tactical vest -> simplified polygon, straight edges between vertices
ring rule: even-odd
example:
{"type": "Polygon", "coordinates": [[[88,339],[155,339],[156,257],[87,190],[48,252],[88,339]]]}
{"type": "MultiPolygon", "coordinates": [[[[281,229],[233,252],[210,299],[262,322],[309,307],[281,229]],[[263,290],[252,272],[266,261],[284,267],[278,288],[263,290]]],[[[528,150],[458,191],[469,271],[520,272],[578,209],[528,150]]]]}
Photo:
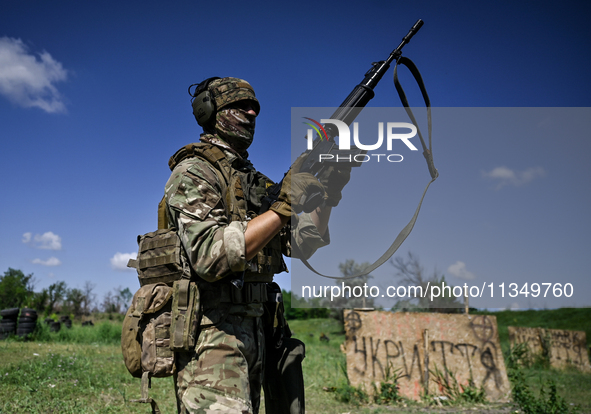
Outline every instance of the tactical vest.
{"type": "MultiPolygon", "coordinates": [[[[261,205],[262,199],[273,182],[264,175],[251,168],[236,169],[231,165],[223,151],[215,145],[201,142],[187,145],[176,152],[169,160],[169,166],[171,171],[182,161],[191,157],[198,157],[210,163],[217,174],[223,190],[222,198],[228,221],[248,221],[256,217],[261,205]]],[[[287,270],[282,253],[282,232],[279,232],[249,263],[245,271],[244,281],[271,282],[274,274],[280,273],[287,270]]],[[[164,197],[159,205],[158,222],[158,228],[168,228],[172,217],[164,197]]]]}

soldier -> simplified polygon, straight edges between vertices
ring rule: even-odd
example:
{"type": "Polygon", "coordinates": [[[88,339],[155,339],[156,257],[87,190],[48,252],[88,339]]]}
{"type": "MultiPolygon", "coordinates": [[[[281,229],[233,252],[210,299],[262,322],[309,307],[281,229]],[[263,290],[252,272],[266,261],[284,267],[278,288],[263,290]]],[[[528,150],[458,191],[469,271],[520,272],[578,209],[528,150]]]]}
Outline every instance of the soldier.
{"type": "Polygon", "coordinates": [[[263,304],[267,298],[267,283],[273,282],[273,275],[287,270],[282,255],[291,255],[291,235],[298,244],[298,254],[309,258],[319,247],[329,244],[328,221],[332,207],[339,201],[342,188],[348,180],[348,172],[339,176],[322,206],[311,212],[298,215],[303,209],[297,202],[305,195],[324,191],[323,185],[311,174],[297,172],[301,160],[296,161],[284,179],[279,199],[263,214],[258,214],[266,190],[273,182],[254,169],[248,158],[247,150],[253,139],[256,118],[261,108],[249,82],[235,78],[210,78],[198,85],[192,96],[193,113],[204,131],[198,143],[182,147],[169,161],[172,173],[165,187],[166,221],[177,228],[200,292],[202,314],[199,335],[194,352],[177,353],[175,384],[178,409],[180,413],[258,413],[265,356],[264,347],[263,304]]]}

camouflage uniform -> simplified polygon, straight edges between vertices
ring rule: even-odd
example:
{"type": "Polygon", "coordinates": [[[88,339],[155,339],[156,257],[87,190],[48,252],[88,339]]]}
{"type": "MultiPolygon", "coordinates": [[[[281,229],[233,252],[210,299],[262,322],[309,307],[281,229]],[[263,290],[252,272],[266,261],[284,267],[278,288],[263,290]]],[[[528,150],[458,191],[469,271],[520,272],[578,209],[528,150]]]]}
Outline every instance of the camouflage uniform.
{"type": "Polygon", "coordinates": [[[202,310],[201,331],[194,352],[177,354],[177,370],[176,381],[177,401],[180,413],[258,413],[264,361],[263,304],[265,299],[262,287],[273,280],[274,274],[286,270],[281,254],[290,255],[290,234],[307,257],[318,248],[328,243],[328,233],[322,238],[308,214],[301,214],[294,229],[288,225],[249,263],[245,257],[245,231],[249,220],[259,211],[261,198],[270,180],[255,170],[250,162],[239,155],[216,135],[204,134],[201,139],[223,150],[225,157],[226,175],[231,177],[230,185],[224,184],[224,175],[208,161],[198,156],[184,159],[174,166],[173,172],[164,189],[169,222],[177,228],[194,273],[199,276],[202,310]],[[228,282],[243,275],[245,284],[241,292],[228,282]]]}

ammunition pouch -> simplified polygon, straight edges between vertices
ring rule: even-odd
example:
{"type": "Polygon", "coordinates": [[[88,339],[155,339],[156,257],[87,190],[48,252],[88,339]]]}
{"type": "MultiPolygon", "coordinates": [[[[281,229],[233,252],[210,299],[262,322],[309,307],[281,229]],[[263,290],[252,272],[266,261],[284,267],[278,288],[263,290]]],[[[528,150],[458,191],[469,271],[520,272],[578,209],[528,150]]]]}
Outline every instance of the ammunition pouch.
{"type": "Polygon", "coordinates": [[[140,286],[156,283],[164,283],[171,286],[174,281],[183,278],[190,278],[190,267],[184,253],[180,238],[175,227],[166,229],[162,229],[142,235],[138,235],[138,255],[137,259],[130,259],[126,266],[137,269],[140,286]]]}
{"type": "Polygon", "coordinates": [[[295,338],[291,338],[291,332],[285,319],[283,302],[281,290],[276,283],[269,283],[267,292],[269,299],[265,304],[265,328],[266,350],[265,379],[263,384],[266,414],[305,414],[305,393],[302,366],[302,362],[305,357],[305,346],[303,342],[295,338]]]}
{"type": "Polygon", "coordinates": [[[194,348],[198,337],[201,313],[200,306],[200,293],[196,283],[191,282],[187,279],[182,279],[173,283],[171,316],[172,316],[170,331],[170,349],[173,351],[189,351],[194,348]]]}

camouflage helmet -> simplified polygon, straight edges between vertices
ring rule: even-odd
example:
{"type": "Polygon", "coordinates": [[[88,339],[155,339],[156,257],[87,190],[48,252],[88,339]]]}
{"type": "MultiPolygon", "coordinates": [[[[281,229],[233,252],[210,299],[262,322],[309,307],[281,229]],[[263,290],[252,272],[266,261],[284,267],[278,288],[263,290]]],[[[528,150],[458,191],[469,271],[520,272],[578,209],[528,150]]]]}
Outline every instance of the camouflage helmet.
{"type": "Polygon", "coordinates": [[[252,87],[247,81],[238,78],[229,77],[215,80],[210,84],[209,88],[212,93],[218,111],[219,110],[234,102],[245,100],[249,100],[256,103],[256,112],[259,113],[260,109],[260,105],[255,96],[255,93],[252,87]]]}
{"type": "Polygon", "coordinates": [[[255,110],[258,114],[260,110],[260,104],[256,98],[252,86],[246,81],[238,78],[230,77],[224,78],[209,78],[197,86],[194,93],[192,102],[193,112],[199,125],[204,126],[210,124],[214,121],[216,112],[235,102],[243,100],[251,100],[255,105],[255,110]]]}

